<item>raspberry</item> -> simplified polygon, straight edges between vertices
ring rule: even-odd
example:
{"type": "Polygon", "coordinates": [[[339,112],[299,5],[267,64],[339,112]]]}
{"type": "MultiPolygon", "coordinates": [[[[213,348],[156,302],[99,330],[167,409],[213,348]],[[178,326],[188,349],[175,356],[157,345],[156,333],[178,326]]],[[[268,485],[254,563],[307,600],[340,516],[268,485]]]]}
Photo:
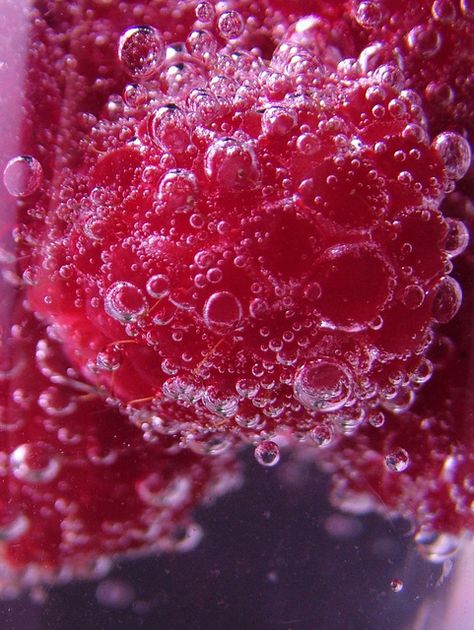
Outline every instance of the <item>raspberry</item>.
{"type": "Polygon", "coordinates": [[[466,255],[456,270],[465,290],[465,298],[459,315],[439,337],[431,349],[419,376],[423,382],[434,369],[434,376],[417,397],[388,401],[384,409],[374,409],[372,427],[369,423],[349,441],[346,437],[319,455],[318,459],[333,471],[332,486],[332,499],[337,506],[350,511],[376,510],[389,517],[402,516],[411,521],[415,530],[415,539],[421,552],[430,559],[441,562],[456,550],[463,535],[474,528],[474,472],[473,433],[474,403],[469,365],[469,353],[461,351],[466,339],[470,339],[473,311],[472,261],[466,255]]]}
{"type": "MultiPolygon", "coordinates": [[[[401,89],[379,69],[366,73],[348,66],[330,74],[300,46],[281,43],[268,63],[248,52],[229,53],[225,47],[207,56],[195,88],[178,92],[160,91],[170,68],[161,58],[152,78],[142,77],[143,99],[121,102],[90,129],[88,145],[81,143],[82,167],[66,170],[49,190],[48,210],[39,202],[34,210],[39,222],[26,216],[20,236],[26,244],[23,255],[35,258],[26,271],[33,285],[28,294],[32,306],[54,329],[73,365],[148,431],[150,417],[158,417],[157,431],[175,431],[187,442],[211,431],[235,431],[253,440],[265,439],[285,425],[297,433],[310,433],[327,415],[338,431],[351,431],[365,419],[367,403],[390,398],[415,377],[436,324],[454,317],[462,297],[457,282],[447,277],[451,264],[445,246],[449,226],[438,208],[444,194],[464,172],[471,150],[461,135],[442,133],[430,144],[421,109],[412,93],[401,89]],[[451,156],[460,156],[456,167],[451,156]]],[[[172,59],[202,60],[202,52],[175,53],[172,59]]],[[[152,57],[158,50],[148,29],[143,46],[149,45],[152,57]]]]}
{"type": "Polygon", "coordinates": [[[273,467],[280,458],[277,434],[310,439],[323,449],[320,460],[334,472],[334,501],[359,509],[368,485],[384,500],[384,514],[402,514],[414,522],[420,545],[440,533],[453,540],[472,527],[472,437],[468,371],[462,351],[470,311],[467,239],[473,218],[471,198],[472,85],[468,70],[472,54],[471,13],[467,2],[394,3],[390,0],[331,2],[184,2],[58,3],[38,2],[27,8],[7,0],[0,43],[3,89],[0,100],[3,229],[0,252],[3,277],[24,290],[25,303],[43,323],[22,312],[4,328],[12,354],[29,358],[36,343],[37,368],[6,365],[1,419],[12,438],[2,451],[6,462],[1,510],[5,583],[63,579],[64,575],[88,575],[97,559],[176,545],[177,528],[188,523],[191,507],[235,485],[238,470],[231,456],[222,455],[237,436],[256,445],[255,456],[260,464],[273,467]],[[32,23],[26,80],[18,99],[9,93],[25,61],[12,42],[27,39],[22,25],[32,23]],[[443,347],[453,350],[445,368],[438,366],[443,347]],[[21,104],[25,113],[20,131],[13,116],[21,104]],[[452,276],[453,258],[467,252],[452,276]],[[463,315],[452,321],[463,302],[463,315]],[[40,518],[35,532],[28,525],[40,518]]]}
{"type": "Polygon", "coordinates": [[[364,70],[373,70],[385,63],[392,66],[392,71],[386,68],[386,72],[394,72],[394,68],[399,68],[399,74],[406,87],[415,91],[428,119],[430,132],[435,135],[449,128],[465,135],[472,144],[474,137],[474,90],[470,71],[474,52],[474,38],[472,30],[473,13],[468,3],[449,0],[424,0],[418,2],[383,0],[348,0],[344,3],[330,2],[323,7],[306,8],[311,15],[298,21],[288,31],[286,40],[304,45],[315,52],[319,58],[333,67],[340,61],[349,57],[356,57],[364,70]]]}
{"type": "Polygon", "coordinates": [[[2,344],[2,369],[0,419],[1,443],[0,510],[0,556],[2,560],[0,591],[5,593],[41,582],[63,582],[72,578],[90,578],[99,576],[111,566],[111,561],[120,556],[190,549],[199,541],[199,528],[191,520],[190,513],[193,507],[202,502],[208,503],[237,485],[239,481],[238,467],[231,455],[205,457],[177,448],[175,442],[165,436],[145,443],[140,431],[134,427],[116,410],[107,408],[91,388],[78,381],[64,362],[57,344],[46,336],[43,328],[33,321],[32,316],[17,307],[12,326],[12,336],[2,344]]]}

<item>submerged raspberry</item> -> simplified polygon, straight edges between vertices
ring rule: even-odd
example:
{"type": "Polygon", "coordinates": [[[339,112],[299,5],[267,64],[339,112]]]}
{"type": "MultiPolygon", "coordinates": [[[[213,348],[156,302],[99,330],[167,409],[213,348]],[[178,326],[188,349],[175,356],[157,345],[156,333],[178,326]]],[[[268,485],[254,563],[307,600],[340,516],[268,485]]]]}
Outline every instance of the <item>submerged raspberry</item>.
{"type": "Polygon", "coordinates": [[[460,355],[464,340],[454,319],[470,285],[451,276],[452,259],[466,250],[473,215],[471,202],[457,191],[471,188],[472,92],[468,73],[472,52],[471,15],[466,2],[395,3],[390,0],[331,2],[184,2],[50,3],[25,6],[6,0],[4,27],[0,34],[3,89],[0,101],[3,230],[0,254],[3,276],[15,285],[25,284],[28,304],[49,328],[47,337],[25,315],[22,340],[11,336],[12,350],[28,357],[34,336],[43,335],[36,354],[41,377],[21,364],[5,367],[0,430],[13,437],[4,448],[4,506],[0,521],[7,571],[47,579],[84,572],[84,560],[166,545],[172,530],[200,498],[217,494],[216,475],[235,480],[235,465],[222,454],[233,442],[230,432],[256,444],[256,460],[270,467],[279,461],[279,447],[273,436],[286,428],[297,440],[307,436],[323,450],[334,472],[335,499],[353,507],[369,482],[392,512],[413,519],[425,540],[437,531],[453,536],[472,528],[472,444],[468,371],[460,355]],[[11,41],[24,41],[29,20],[33,42],[28,59],[11,41]],[[58,368],[58,349],[48,350],[53,337],[74,367],[58,368]],[[431,379],[443,350],[457,358],[431,379]],[[33,532],[28,525],[38,504],[45,527],[33,532]],[[26,81],[18,98],[7,88],[25,70],[26,81]],[[23,107],[25,114],[20,131],[13,113],[23,107]],[[17,247],[18,260],[10,254],[12,237],[17,247]],[[80,374],[90,385],[70,382],[80,374]],[[174,453],[184,445],[196,453],[174,453]],[[14,514],[5,505],[12,495],[14,514]]]}
{"type": "Polygon", "coordinates": [[[118,411],[106,407],[97,392],[78,380],[65,362],[56,343],[46,336],[44,330],[18,305],[12,325],[12,337],[7,340],[10,331],[3,330],[0,399],[0,554],[2,565],[0,572],[0,593],[7,593],[42,582],[61,582],[76,578],[98,577],[110,568],[112,560],[119,556],[191,549],[199,540],[199,527],[192,522],[190,512],[197,504],[210,502],[239,484],[238,467],[231,455],[204,457],[177,447],[176,442],[164,437],[145,442],[141,432],[130,424],[118,411]]]}
{"type": "Polygon", "coordinates": [[[170,68],[166,65],[142,83],[148,94],[147,102],[120,103],[119,112],[107,115],[91,129],[88,145],[82,145],[82,167],[64,175],[51,189],[52,204],[36,211],[46,220],[30,224],[21,237],[35,240],[30,304],[53,326],[73,364],[92,382],[103,387],[137,424],[148,427],[153,416],[157,432],[179,432],[186,441],[209,431],[236,431],[254,440],[265,439],[283,426],[308,434],[327,416],[338,431],[351,432],[365,419],[367,403],[391,398],[414,379],[437,321],[445,322],[456,313],[461,294],[449,278],[448,225],[438,207],[452,180],[463,175],[440,140],[430,144],[422,113],[409,94],[380,78],[380,72],[327,73],[302,46],[281,43],[269,62],[247,52],[219,49],[205,59],[173,47],[172,60],[198,64],[200,78],[194,89],[172,93],[160,90],[170,68]],[[103,356],[112,350],[121,354],[120,362],[110,371],[103,356]]]}
{"type": "Polygon", "coordinates": [[[335,504],[348,511],[359,511],[368,507],[390,517],[402,516],[410,520],[415,528],[419,549],[429,559],[441,562],[455,551],[464,533],[474,529],[474,434],[473,430],[474,403],[469,365],[470,357],[462,348],[472,334],[473,300],[472,263],[466,255],[458,269],[458,275],[465,288],[465,299],[459,315],[432,346],[420,375],[423,380],[434,368],[434,376],[416,399],[411,409],[407,410],[392,403],[383,408],[384,423],[364,427],[351,441],[344,439],[333,446],[333,451],[321,451],[318,459],[328,465],[333,473],[332,486],[332,497],[335,504]]]}
{"type": "MultiPolygon", "coordinates": [[[[474,138],[474,88],[471,74],[474,40],[472,25],[474,16],[467,3],[453,0],[422,0],[418,2],[383,0],[347,0],[343,2],[330,2],[310,7],[308,3],[293,3],[295,7],[300,6],[309,14],[294,22],[286,36],[289,41],[305,45],[327,64],[334,68],[339,62],[348,67],[356,61],[365,71],[377,69],[388,79],[414,91],[414,96],[423,107],[432,135],[445,131],[447,127],[464,135],[472,142],[474,138]]],[[[303,15],[298,9],[296,17],[303,15]]],[[[472,181],[468,181],[472,192],[472,181]]]]}

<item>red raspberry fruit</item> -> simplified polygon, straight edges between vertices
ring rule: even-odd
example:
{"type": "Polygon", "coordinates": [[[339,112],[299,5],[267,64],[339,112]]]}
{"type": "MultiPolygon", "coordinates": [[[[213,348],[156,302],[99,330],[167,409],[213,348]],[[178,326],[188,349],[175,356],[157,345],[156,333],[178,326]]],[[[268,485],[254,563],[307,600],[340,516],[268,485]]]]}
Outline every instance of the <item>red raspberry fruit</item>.
{"type": "Polygon", "coordinates": [[[62,582],[75,578],[92,578],[107,570],[117,556],[185,550],[195,545],[199,539],[199,528],[190,520],[190,512],[197,504],[210,502],[239,484],[239,469],[231,455],[204,457],[177,447],[175,441],[162,437],[149,443],[144,441],[141,432],[130,424],[119,412],[105,406],[89,386],[74,380],[74,374],[64,361],[57,346],[29,314],[18,308],[9,329],[5,328],[1,354],[0,419],[0,592],[9,593],[43,582],[62,582]]]}
{"type": "Polygon", "coordinates": [[[373,70],[383,63],[389,63],[403,71],[405,87],[416,91],[428,119],[430,132],[434,135],[451,128],[467,136],[472,144],[474,137],[474,86],[471,69],[474,52],[473,10],[470,2],[450,0],[423,0],[415,3],[408,0],[346,0],[346,2],[330,2],[321,7],[307,8],[309,14],[293,24],[286,34],[287,41],[299,42],[315,52],[319,59],[335,67],[339,61],[352,57],[357,58],[364,71],[373,70]],[[329,56],[327,49],[332,51],[329,56]]]}
{"type": "Polygon", "coordinates": [[[352,440],[342,439],[327,455],[321,450],[321,457],[333,474],[332,485],[332,498],[337,506],[354,511],[376,510],[389,517],[403,516],[413,523],[420,551],[432,560],[443,561],[456,550],[463,535],[474,530],[474,404],[470,350],[465,346],[472,341],[472,324],[474,312],[472,259],[465,257],[458,269],[459,277],[465,289],[465,299],[459,315],[437,339],[430,352],[424,368],[425,376],[435,368],[434,376],[415,400],[394,401],[381,410],[374,410],[371,427],[368,423],[352,440]]]}
{"type": "MultiPolygon", "coordinates": [[[[171,94],[160,87],[167,76],[167,66],[140,82],[144,100],[122,101],[89,130],[88,144],[81,143],[82,166],[62,173],[27,214],[17,236],[28,264],[24,276],[32,285],[28,295],[32,306],[54,329],[72,363],[90,381],[102,387],[143,429],[182,434],[188,442],[202,433],[233,430],[259,441],[285,425],[297,433],[308,433],[329,417],[338,431],[351,432],[364,420],[367,403],[392,398],[400,387],[417,386],[417,372],[437,322],[448,322],[460,306],[461,289],[449,276],[451,265],[446,247],[448,225],[438,208],[444,193],[466,171],[471,155],[466,140],[454,133],[441,134],[430,144],[417,96],[401,89],[399,77],[384,66],[366,74],[350,64],[329,75],[303,47],[281,44],[269,62],[245,52],[221,49],[206,58],[194,89],[171,94]]],[[[194,49],[189,53],[174,51],[175,59],[202,59],[202,51],[194,49]]]]}

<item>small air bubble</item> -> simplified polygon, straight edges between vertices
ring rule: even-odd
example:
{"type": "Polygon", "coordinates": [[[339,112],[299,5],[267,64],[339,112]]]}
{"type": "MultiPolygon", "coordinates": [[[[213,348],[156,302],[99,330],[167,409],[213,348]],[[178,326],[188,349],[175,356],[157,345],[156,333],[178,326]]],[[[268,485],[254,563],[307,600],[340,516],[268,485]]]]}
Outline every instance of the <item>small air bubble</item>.
{"type": "Polygon", "coordinates": [[[217,42],[213,35],[209,31],[203,30],[197,30],[190,33],[186,41],[189,52],[195,57],[199,59],[205,58],[214,55],[217,49],[217,42]]]}
{"type": "Polygon", "coordinates": [[[457,256],[465,251],[469,241],[469,232],[465,224],[460,220],[451,218],[447,218],[446,221],[448,225],[448,233],[446,239],[444,248],[450,258],[457,256]]]}
{"type": "Polygon", "coordinates": [[[343,407],[349,400],[352,390],[352,378],[346,368],[335,362],[322,359],[303,364],[296,373],[294,384],[294,395],[307,408],[324,412],[335,411],[343,407]]]}
{"type": "Polygon", "coordinates": [[[265,134],[275,136],[283,136],[289,133],[295,126],[297,122],[297,115],[295,110],[293,109],[277,106],[272,106],[265,110],[262,117],[262,129],[265,134]]]}
{"type": "Polygon", "coordinates": [[[203,318],[206,325],[212,329],[227,329],[237,324],[242,319],[242,307],[240,302],[233,293],[226,291],[220,291],[211,295],[207,300],[204,306],[203,313],[203,318]]]}
{"type": "Polygon", "coordinates": [[[402,580],[400,579],[394,579],[390,581],[390,586],[391,590],[395,593],[398,593],[402,591],[404,585],[402,580]]]}
{"type": "Polygon", "coordinates": [[[424,57],[430,57],[436,54],[440,49],[442,42],[441,34],[434,28],[428,25],[420,25],[415,27],[408,33],[407,38],[408,46],[412,49],[414,53],[424,57]]]}
{"type": "Polygon", "coordinates": [[[439,323],[448,323],[457,314],[462,302],[462,291],[460,286],[454,278],[450,277],[445,277],[439,284],[436,290],[432,306],[432,313],[435,320],[439,323]]]}
{"type": "Polygon", "coordinates": [[[34,157],[27,155],[20,155],[10,160],[5,167],[3,175],[3,182],[9,194],[14,197],[19,198],[28,197],[38,190],[43,178],[43,171],[40,163],[34,157]]]}
{"type": "Polygon", "coordinates": [[[149,295],[154,298],[162,298],[169,294],[170,286],[170,282],[168,276],[163,274],[158,274],[151,276],[147,282],[146,288],[149,295]]]}
{"type": "Polygon", "coordinates": [[[163,41],[159,32],[153,27],[146,25],[130,27],[121,36],[119,42],[118,55],[121,62],[127,72],[132,76],[139,78],[148,78],[157,72],[163,63],[165,58],[165,49],[163,41]]]}
{"type": "Polygon", "coordinates": [[[398,447],[389,452],[385,457],[385,461],[387,469],[392,472],[398,473],[402,472],[406,470],[409,464],[409,457],[408,453],[404,448],[398,447]]]}
{"type": "Polygon", "coordinates": [[[474,0],[460,0],[460,5],[462,13],[468,18],[474,18],[474,0]]]}
{"type": "Polygon", "coordinates": [[[160,182],[158,189],[158,199],[170,210],[174,212],[188,212],[192,210],[196,202],[199,192],[198,182],[195,175],[190,171],[182,169],[172,169],[163,176],[160,182]]]}
{"type": "Polygon", "coordinates": [[[213,4],[209,2],[204,1],[197,4],[195,10],[195,14],[198,20],[204,24],[208,24],[213,22],[215,15],[215,10],[213,4]]]}
{"type": "Polygon", "coordinates": [[[378,27],[381,23],[383,18],[383,12],[380,3],[372,1],[365,1],[360,3],[356,10],[355,17],[358,24],[363,28],[370,29],[378,27]]]}
{"type": "Polygon", "coordinates": [[[403,293],[402,300],[404,304],[407,308],[411,310],[415,310],[421,307],[424,301],[425,297],[425,293],[422,287],[415,285],[410,285],[405,288],[403,293]]]}
{"type": "Polygon", "coordinates": [[[375,428],[379,428],[383,426],[385,422],[385,416],[383,412],[379,411],[369,416],[369,424],[375,428]]]}
{"type": "Polygon", "coordinates": [[[114,345],[107,346],[104,350],[98,353],[95,362],[97,369],[111,372],[119,369],[123,361],[124,357],[124,353],[122,348],[118,345],[114,344],[114,345]]]}
{"type": "Polygon", "coordinates": [[[456,17],[456,10],[453,4],[452,0],[434,0],[431,11],[434,19],[439,21],[443,23],[449,23],[453,21],[456,17]]]}
{"type": "Polygon", "coordinates": [[[104,302],[105,309],[108,315],[121,322],[130,322],[135,321],[146,311],[146,302],[141,290],[134,285],[128,282],[116,282],[107,290],[104,302]]]}
{"type": "Polygon", "coordinates": [[[44,442],[22,444],[15,449],[10,456],[10,466],[14,476],[19,480],[29,483],[38,484],[43,484],[51,482],[58,475],[60,468],[60,461],[54,449],[44,442]]]}
{"type": "Polygon", "coordinates": [[[321,423],[313,428],[309,434],[311,439],[315,442],[317,446],[321,448],[325,448],[329,446],[333,442],[334,434],[334,430],[332,424],[328,423],[321,423]]]}
{"type": "Polygon", "coordinates": [[[253,188],[257,185],[260,174],[258,162],[254,149],[249,143],[243,143],[231,138],[223,138],[212,144],[208,149],[205,158],[205,170],[208,177],[224,188],[240,190],[253,188]]]}
{"type": "Polygon", "coordinates": [[[280,457],[280,450],[279,446],[274,441],[266,440],[258,445],[255,449],[254,455],[258,463],[263,466],[270,467],[274,466],[279,463],[280,457]]]}
{"type": "Polygon", "coordinates": [[[459,134],[454,132],[445,132],[438,135],[433,142],[433,147],[439,154],[444,164],[447,174],[450,179],[457,180],[461,179],[466,174],[471,162],[471,148],[469,142],[459,134]]]}
{"type": "Polygon", "coordinates": [[[173,104],[169,104],[160,107],[152,116],[150,126],[151,135],[154,142],[166,150],[178,153],[183,153],[188,147],[190,143],[190,134],[185,115],[180,108],[173,104]]]}
{"type": "Polygon", "coordinates": [[[221,14],[218,19],[218,27],[220,35],[225,39],[234,39],[238,37],[243,33],[244,27],[244,22],[242,16],[236,11],[230,10],[232,11],[227,11],[221,14]]]}
{"type": "Polygon", "coordinates": [[[138,84],[128,84],[125,88],[123,94],[123,98],[125,103],[130,107],[138,107],[146,102],[148,97],[148,92],[145,86],[138,84]]]}
{"type": "Polygon", "coordinates": [[[25,534],[30,529],[30,522],[24,514],[16,512],[12,512],[10,508],[7,505],[6,509],[2,509],[2,512],[0,516],[0,542],[8,542],[16,540],[25,534]]]}

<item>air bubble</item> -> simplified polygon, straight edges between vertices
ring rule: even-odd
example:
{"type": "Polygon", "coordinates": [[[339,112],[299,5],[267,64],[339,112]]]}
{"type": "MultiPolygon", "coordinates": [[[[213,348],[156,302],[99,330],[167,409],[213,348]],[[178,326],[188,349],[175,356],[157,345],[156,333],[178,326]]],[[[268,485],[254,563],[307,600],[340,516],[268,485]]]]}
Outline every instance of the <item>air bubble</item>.
{"type": "Polygon", "coordinates": [[[146,289],[148,293],[151,297],[159,299],[164,297],[169,294],[170,286],[170,281],[168,276],[163,274],[157,274],[150,277],[146,285],[146,289]]]}
{"type": "Polygon", "coordinates": [[[258,162],[253,147],[248,143],[238,141],[232,138],[225,138],[217,141],[208,148],[205,158],[205,170],[208,177],[221,187],[229,189],[243,190],[253,188],[257,185],[260,176],[258,162]]]}
{"type": "Polygon", "coordinates": [[[320,148],[320,142],[316,135],[311,133],[306,133],[299,135],[296,142],[296,146],[299,152],[304,155],[311,156],[317,153],[320,148]]]}
{"type": "Polygon", "coordinates": [[[344,406],[349,400],[352,390],[352,378],[348,370],[340,364],[332,361],[322,359],[309,362],[300,367],[296,374],[294,384],[294,395],[307,409],[325,412],[336,411],[344,406]]]}
{"type": "Polygon", "coordinates": [[[397,392],[388,399],[383,402],[383,407],[388,410],[395,414],[400,414],[405,412],[409,410],[413,404],[415,400],[415,394],[413,390],[409,387],[401,387],[397,392]]]}
{"type": "Polygon", "coordinates": [[[441,34],[433,27],[426,25],[420,25],[413,28],[407,35],[407,42],[409,47],[417,54],[423,57],[430,57],[436,54],[440,49],[442,42],[441,34]]]}
{"type": "Polygon", "coordinates": [[[456,555],[460,547],[460,539],[452,534],[440,534],[430,530],[421,530],[415,535],[415,540],[418,550],[423,557],[428,560],[435,563],[443,563],[456,555]]]}
{"type": "Polygon", "coordinates": [[[434,370],[432,362],[428,359],[423,357],[420,361],[419,365],[413,373],[411,379],[414,383],[423,384],[430,380],[434,370]]]}
{"type": "Polygon", "coordinates": [[[251,398],[255,397],[259,390],[259,386],[257,382],[251,379],[240,379],[236,384],[236,390],[239,395],[244,398],[251,398]]]}
{"type": "Polygon", "coordinates": [[[215,15],[215,10],[213,4],[209,2],[204,1],[197,4],[195,10],[195,14],[197,18],[201,23],[206,24],[212,23],[214,19],[215,15]]]}
{"type": "Polygon", "coordinates": [[[222,417],[229,418],[235,416],[238,409],[238,405],[239,401],[237,396],[232,394],[227,394],[220,391],[215,386],[210,386],[205,391],[202,398],[205,407],[212,413],[222,417]]]}
{"type": "Polygon", "coordinates": [[[98,353],[95,361],[97,369],[111,372],[119,369],[122,363],[124,358],[124,354],[123,349],[119,346],[114,344],[107,347],[102,351],[98,353]]]}
{"type": "Polygon", "coordinates": [[[467,140],[457,133],[453,132],[443,132],[436,137],[433,142],[433,147],[439,154],[444,164],[447,174],[450,179],[457,180],[461,179],[466,174],[471,162],[471,147],[467,140]]]}
{"type": "Polygon", "coordinates": [[[394,579],[390,581],[390,586],[391,590],[395,593],[400,593],[403,589],[403,581],[400,579],[394,579]]]}
{"type": "Polygon", "coordinates": [[[191,491],[191,480],[187,477],[181,476],[177,476],[166,482],[159,473],[152,473],[145,478],[137,483],[136,488],[138,495],[143,502],[154,507],[164,507],[175,508],[183,505],[189,500],[191,491]]]}
{"type": "Polygon", "coordinates": [[[425,297],[425,293],[422,287],[415,285],[410,285],[405,288],[403,293],[402,300],[404,304],[408,309],[413,310],[420,308],[424,301],[425,297]]]}
{"type": "Polygon", "coordinates": [[[160,301],[158,304],[153,306],[153,323],[158,326],[165,326],[169,324],[173,320],[175,316],[177,311],[177,307],[168,300],[166,299],[160,301]]]}
{"type": "Polygon", "coordinates": [[[75,412],[77,408],[77,403],[75,399],[70,393],[66,392],[61,388],[55,386],[51,386],[42,391],[38,398],[38,405],[49,415],[57,417],[67,416],[75,412]]]}
{"type": "Polygon", "coordinates": [[[116,462],[118,457],[118,451],[103,444],[94,439],[87,445],[86,452],[88,458],[91,463],[97,466],[110,466],[116,462]]]}
{"type": "Polygon", "coordinates": [[[43,178],[43,171],[40,163],[34,157],[27,155],[20,155],[10,160],[5,167],[3,175],[3,182],[9,194],[14,197],[19,198],[28,197],[38,190],[43,178]]]}
{"type": "Polygon", "coordinates": [[[463,483],[464,488],[471,494],[474,494],[474,473],[468,473],[465,477],[463,483]]]}
{"type": "Polygon", "coordinates": [[[388,470],[392,472],[398,473],[402,472],[406,470],[409,464],[409,457],[408,453],[404,448],[398,447],[389,452],[385,457],[385,463],[388,470]]]}
{"type": "Polygon", "coordinates": [[[279,463],[280,457],[280,450],[279,446],[274,441],[266,440],[258,445],[255,449],[254,455],[258,463],[263,466],[270,467],[274,466],[279,463]]]}
{"type": "Polygon", "coordinates": [[[355,17],[358,24],[363,28],[369,29],[378,27],[381,23],[383,18],[383,13],[380,4],[377,2],[369,1],[365,1],[360,3],[356,10],[355,17]]]}
{"type": "Polygon", "coordinates": [[[150,125],[151,135],[156,144],[167,150],[178,153],[182,153],[186,150],[190,143],[190,134],[185,115],[180,108],[173,104],[169,104],[161,107],[156,111],[152,117],[150,125]]]}
{"type": "Polygon", "coordinates": [[[190,171],[182,169],[172,169],[165,174],[159,183],[158,194],[160,201],[164,203],[168,209],[174,212],[188,212],[192,210],[194,206],[199,193],[199,189],[196,176],[190,171]]]}
{"type": "Polygon", "coordinates": [[[157,72],[163,63],[165,58],[165,49],[163,41],[158,31],[153,27],[146,25],[130,27],[121,36],[119,42],[118,55],[121,62],[128,74],[137,78],[148,78],[157,72]]]}
{"type": "Polygon", "coordinates": [[[30,527],[30,522],[24,514],[20,513],[14,513],[7,507],[4,511],[2,508],[2,513],[0,517],[0,542],[7,542],[15,541],[26,533],[30,527]]]}
{"type": "Polygon", "coordinates": [[[431,11],[434,19],[439,21],[443,23],[449,23],[453,21],[456,17],[456,10],[453,4],[452,0],[434,0],[431,11]]]}
{"type": "Polygon", "coordinates": [[[146,312],[146,302],[141,290],[134,285],[128,282],[116,282],[107,290],[104,303],[105,309],[108,315],[120,322],[131,322],[136,320],[146,312]]]}
{"type": "Polygon", "coordinates": [[[316,443],[318,447],[323,448],[330,446],[333,441],[334,437],[334,430],[332,424],[328,423],[323,423],[314,427],[310,433],[310,438],[316,443]]]}
{"type": "Polygon", "coordinates": [[[446,221],[448,225],[448,232],[444,246],[444,248],[449,257],[452,258],[457,256],[464,252],[469,242],[469,232],[465,224],[460,220],[451,218],[447,218],[446,221]]]}
{"type": "Polygon", "coordinates": [[[229,450],[232,445],[232,440],[225,434],[210,433],[194,437],[190,437],[186,445],[194,452],[201,455],[209,455],[214,456],[219,455],[229,450]]]}
{"type": "Polygon", "coordinates": [[[191,111],[196,113],[200,120],[200,121],[209,123],[211,121],[215,118],[218,112],[218,102],[215,96],[211,93],[205,90],[197,89],[193,89],[189,94],[187,101],[189,107],[191,111]]]}
{"type": "Polygon", "coordinates": [[[213,35],[209,31],[203,30],[191,31],[186,41],[188,49],[193,56],[200,59],[214,55],[217,49],[217,42],[213,35]]]}
{"type": "Polygon", "coordinates": [[[382,427],[385,423],[385,416],[383,412],[379,411],[380,412],[376,412],[369,416],[369,420],[368,420],[370,425],[377,429],[378,428],[382,427]]]}
{"type": "Polygon", "coordinates": [[[212,294],[205,303],[203,311],[203,318],[206,325],[212,329],[220,328],[225,329],[229,329],[238,323],[242,317],[242,307],[240,302],[233,293],[226,291],[221,291],[212,294]]]}
{"type": "Polygon", "coordinates": [[[84,224],[83,231],[86,236],[92,240],[100,242],[106,237],[107,233],[107,222],[100,218],[101,217],[93,216],[86,220],[84,224]]]}
{"type": "Polygon", "coordinates": [[[0,431],[7,431],[11,432],[15,431],[21,427],[25,424],[25,417],[21,414],[13,413],[9,406],[5,406],[1,405],[0,408],[0,431]]]}
{"type": "Polygon", "coordinates": [[[60,468],[60,461],[54,449],[44,442],[22,444],[15,449],[10,456],[10,466],[14,476],[19,480],[29,483],[38,484],[43,484],[51,482],[58,475],[60,468]]]}
{"type": "Polygon", "coordinates": [[[276,136],[283,136],[289,133],[294,128],[297,123],[297,115],[295,110],[293,109],[276,106],[272,106],[265,110],[262,117],[262,129],[265,134],[276,136]]]}
{"type": "Polygon", "coordinates": [[[383,64],[378,66],[374,72],[374,78],[378,81],[383,84],[393,86],[396,90],[400,90],[404,87],[405,81],[404,76],[402,71],[397,65],[393,64],[383,64]]]}
{"type": "Polygon", "coordinates": [[[445,277],[439,284],[436,290],[432,306],[432,313],[435,320],[439,323],[443,324],[451,321],[457,313],[461,305],[462,299],[462,289],[456,280],[451,277],[445,277]]]}
{"type": "Polygon", "coordinates": [[[163,385],[163,392],[166,397],[172,400],[175,400],[186,405],[187,406],[196,404],[202,397],[203,391],[199,385],[191,379],[189,379],[182,377],[174,377],[167,380],[163,385]]]}
{"type": "Polygon", "coordinates": [[[223,277],[223,273],[221,269],[217,267],[212,267],[207,271],[206,276],[207,281],[213,284],[217,284],[221,281],[223,277]]]}
{"type": "Polygon", "coordinates": [[[125,88],[123,94],[123,98],[125,103],[130,107],[138,107],[146,102],[148,97],[148,91],[144,85],[136,84],[128,84],[125,88]]]}
{"type": "Polygon", "coordinates": [[[221,36],[225,39],[234,39],[238,37],[243,33],[244,27],[244,22],[242,16],[236,11],[230,10],[232,11],[227,11],[221,14],[218,19],[218,29],[221,36]]]}
{"type": "Polygon", "coordinates": [[[474,0],[460,0],[460,5],[462,13],[468,18],[474,18],[474,0]]]}
{"type": "Polygon", "coordinates": [[[427,84],[425,91],[425,95],[427,100],[437,105],[447,105],[453,101],[455,95],[453,90],[451,86],[444,81],[434,81],[427,84]]]}

